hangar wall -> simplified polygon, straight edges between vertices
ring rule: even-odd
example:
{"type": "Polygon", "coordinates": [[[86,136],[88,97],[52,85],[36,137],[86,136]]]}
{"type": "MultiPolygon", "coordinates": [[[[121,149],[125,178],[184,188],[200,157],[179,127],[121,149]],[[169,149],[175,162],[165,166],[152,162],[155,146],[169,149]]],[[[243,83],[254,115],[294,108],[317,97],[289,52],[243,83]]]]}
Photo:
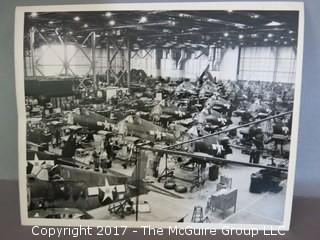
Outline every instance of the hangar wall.
{"type": "MultiPolygon", "coordinates": [[[[295,50],[291,47],[241,47],[241,51],[239,47],[229,47],[224,49],[220,60],[215,69],[210,67],[212,75],[222,80],[243,80],[264,81],[293,82],[295,74],[295,50]],[[239,72],[238,76],[238,62],[240,59],[239,72]]],[[[149,75],[155,76],[160,75],[164,78],[178,79],[182,77],[194,80],[202,73],[208,64],[212,61],[209,56],[198,51],[192,54],[186,61],[183,69],[177,69],[177,61],[173,59],[171,51],[164,53],[161,60],[161,66],[160,71],[157,71],[156,62],[156,52],[154,48],[150,50],[140,50],[137,52],[132,52],[131,69],[142,69],[149,75]]],[[[64,70],[60,61],[57,55],[62,59],[64,58],[63,54],[64,50],[62,45],[52,45],[50,49],[47,45],[43,45],[36,49],[35,53],[38,59],[39,68],[46,76],[63,74],[64,70]]],[[[86,56],[80,51],[76,52],[77,48],[73,45],[67,45],[67,55],[69,59],[71,58],[70,64],[71,70],[79,75],[85,75],[90,74],[89,62],[86,56]]],[[[106,72],[107,60],[107,52],[105,48],[96,48],[96,70],[98,74],[103,74],[106,72]]],[[[121,71],[121,58],[116,55],[113,65],[116,71],[121,71]]],[[[27,56],[26,61],[26,71],[28,76],[32,75],[30,64],[30,60],[27,56]]],[[[91,48],[83,48],[87,55],[91,56],[91,48]]],[[[111,55],[116,51],[113,48],[111,55]]]]}

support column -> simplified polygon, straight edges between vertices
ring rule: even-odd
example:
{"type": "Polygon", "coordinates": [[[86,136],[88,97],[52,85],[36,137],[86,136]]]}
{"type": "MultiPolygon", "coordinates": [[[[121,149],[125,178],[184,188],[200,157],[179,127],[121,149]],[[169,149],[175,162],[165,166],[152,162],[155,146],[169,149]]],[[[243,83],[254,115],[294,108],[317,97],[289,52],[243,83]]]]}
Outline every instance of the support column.
{"type": "Polygon", "coordinates": [[[243,47],[239,46],[238,56],[237,63],[237,68],[236,81],[238,81],[240,77],[240,71],[241,57],[241,52],[242,48],[243,47]]]}
{"type": "Polygon", "coordinates": [[[127,39],[127,54],[128,52],[127,61],[127,65],[126,63],[127,70],[126,68],[127,72],[127,84],[128,90],[130,90],[130,86],[131,76],[130,77],[131,73],[130,75],[131,65],[131,56],[130,41],[131,40],[127,39]]]}
{"type": "Polygon", "coordinates": [[[35,37],[35,29],[33,26],[30,30],[30,37],[29,35],[30,39],[30,52],[31,62],[30,60],[32,71],[32,76],[34,76],[35,78],[36,74],[35,59],[34,47],[35,37]]]}
{"type": "Polygon", "coordinates": [[[107,84],[110,85],[110,70],[111,66],[110,59],[110,42],[108,38],[107,43],[107,73],[106,71],[107,77],[107,84]]]}
{"type": "Polygon", "coordinates": [[[156,69],[155,76],[156,78],[161,76],[161,61],[163,53],[162,49],[161,48],[157,48],[156,50],[155,48],[155,61],[156,69]]]}
{"type": "Polygon", "coordinates": [[[277,77],[279,57],[279,48],[277,47],[275,47],[275,62],[274,66],[273,77],[272,82],[277,82],[277,77]]]}
{"type": "Polygon", "coordinates": [[[94,88],[96,90],[98,89],[98,85],[96,75],[96,36],[95,32],[92,32],[91,37],[91,41],[92,57],[92,61],[91,63],[93,76],[94,88]]]}
{"type": "Polygon", "coordinates": [[[68,75],[68,59],[67,46],[64,42],[63,44],[64,52],[64,62],[63,66],[64,64],[64,69],[65,75],[68,75]]]}
{"type": "Polygon", "coordinates": [[[177,63],[177,67],[178,75],[179,79],[182,79],[185,75],[185,66],[186,62],[188,59],[187,54],[185,50],[186,49],[181,48],[180,53],[180,57],[177,63]]]}

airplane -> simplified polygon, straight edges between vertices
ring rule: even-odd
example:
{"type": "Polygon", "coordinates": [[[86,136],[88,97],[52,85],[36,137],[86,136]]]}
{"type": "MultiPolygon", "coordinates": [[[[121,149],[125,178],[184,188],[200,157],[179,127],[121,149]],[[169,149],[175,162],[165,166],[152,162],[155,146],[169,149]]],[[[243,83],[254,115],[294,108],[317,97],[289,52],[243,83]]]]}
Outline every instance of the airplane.
{"type": "Polygon", "coordinates": [[[71,124],[77,124],[81,126],[86,127],[89,129],[94,130],[103,130],[112,128],[112,126],[114,122],[104,116],[88,110],[84,110],[86,111],[76,111],[69,113],[68,119],[68,123],[71,124]]]}
{"type": "MultiPolygon", "coordinates": [[[[231,154],[232,152],[230,142],[228,137],[224,135],[214,136],[209,137],[204,140],[200,140],[180,145],[180,152],[191,154],[201,155],[219,158],[220,159],[225,159],[226,155],[231,154]]],[[[191,192],[197,185],[198,187],[205,182],[203,181],[201,184],[200,177],[200,172],[199,168],[205,167],[209,161],[192,157],[188,157],[186,162],[182,160],[178,167],[185,169],[189,169],[191,164],[196,164],[198,167],[198,176],[192,180],[174,176],[174,171],[172,170],[163,171],[158,178],[158,182],[167,177],[172,177],[188,182],[192,183],[190,190],[191,192]]],[[[199,132],[196,126],[191,127],[183,137],[184,139],[182,141],[190,140],[199,137],[199,132]]],[[[209,133],[202,129],[202,132],[205,136],[209,133]]],[[[169,146],[163,148],[166,150],[171,147],[169,146]]]]}
{"type": "Polygon", "coordinates": [[[85,211],[103,206],[114,202],[114,197],[112,192],[117,189],[118,193],[122,192],[133,197],[137,194],[143,194],[147,192],[142,182],[138,191],[135,186],[138,180],[141,181],[145,174],[140,174],[137,180],[136,168],[133,168],[131,176],[127,176],[110,170],[106,173],[102,173],[73,166],[69,166],[62,164],[56,164],[56,160],[39,160],[37,152],[32,160],[28,160],[27,177],[28,209],[32,210],[54,208],[77,208],[85,211]]]}
{"type": "Polygon", "coordinates": [[[160,140],[168,142],[174,142],[175,138],[173,133],[169,132],[163,128],[159,126],[154,124],[151,122],[141,118],[141,117],[134,115],[129,115],[118,123],[118,127],[120,134],[125,134],[134,136],[152,141],[160,140]]]}
{"type": "Polygon", "coordinates": [[[197,95],[197,88],[195,84],[191,82],[190,83],[190,79],[185,79],[182,83],[178,85],[175,91],[175,95],[180,96],[184,96],[197,95]]]}
{"type": "Polygon", "coordinates": [[[211,81],[212,82],[216,83],[216,78],[213,77],[209,71],[210,65],[209,63],[201,74],[198,80],[198,85],[202,86],[203,84],[207,79],[211,81]]]}
{"type": "Polygon", "coordinates": [[[208,108],[204,108],[201,112],[195,115],[194,117],[200,124],[204,124],[208,123],[214,126],[222,127],[225,126],[230,123],[231,120],[220,113],[212,109],[208,108]]]}
{"type": "MultiPolygon", "coordinates": [[[[230,145],[229,137],[228,137],[224,135],[218,135],[220,136],[215,136],[209,137],[204,140],[201,140],[193,142],[187,145],[187,148],[189,152],[199,152],[208,154],[212,156],[223,158],[228,154],[231,154],[232,152],[230,145]]],[[[197,137],[204,136],[209,134],[202,126],[198,127],[194,126],[188,130],[187,133],[189,135],[189,139],[192,139],[197,137]]]]}
{"type": "Polygon", "coordinates": [[[139,165],[132,168],[131,173],[123,174],[109,168],[107,173],[96,172],[91,169],[78,168],[80,166],[69,166],[62,164],[56,164],[56,160],[48,160],[48,156],[43,160],[39,160],[38,153],[34,153],[33,158],[28,160],[27,175],[27,193],[28,211],[30,217],[69,218],[84,218],[86,219],[93,218],[86,212],[104,206],[108,206],[109,212],[123,218],[127,215],[135,213],[132,199],[139,195],[146,194],[151,191],[177,198],[182,198],[168,191],[155,186],[146,179],[147,155],[142,153],[139,165]]]}
{"type": "Polygon", "coordinates": [[[261,104],[259,100],[256,100],[256,101],[244,109],[245,108],[241,108],[233,112],[235,116],[241,117],[241,123],[247,123],[253,120],[266,118],[266,117],[270,116],[271,112],[270,107],[266,104],[262,103],[261,104]]]}
{"type": "Polygon", "coordinates": [[[212,96],[213,94],[218,92],[218,89],[215,83],[211,82],[208,78],[208,80],[206,80],[200,89],[199,93],[199,97],[202,98],[207,98],[212,96]]]}
{"type": "Polygon", "coordinates": [[[168,115],[173,117],[176,120],[184,119],[192,117],[189,111],[187,111],[186,107],[180,107],[176,105],[171,103],[165,102],[165,100],[163,100],[152,109],[152,113],[154,112],[160,114],[168,115]]]}
{"type": "Polygon", "coordinates": [[[132,104],[135,106],[131,108],[134,109],[136,109],[138,111],[149,112],[152,108],[155,105],[153,100],[151,99],[153,98],[142,97],[136,100],[132,101],[131,100],[131,105],[132,104]]]}
{"type": "Polygon", "coordinates": [[[209,108],[211,108],[219,112],[223,113],[227,112],[230,108],[231,107],[231,103],[228,101],[216,95],[212,95],[204,104],[204,107],[209,108]]]}

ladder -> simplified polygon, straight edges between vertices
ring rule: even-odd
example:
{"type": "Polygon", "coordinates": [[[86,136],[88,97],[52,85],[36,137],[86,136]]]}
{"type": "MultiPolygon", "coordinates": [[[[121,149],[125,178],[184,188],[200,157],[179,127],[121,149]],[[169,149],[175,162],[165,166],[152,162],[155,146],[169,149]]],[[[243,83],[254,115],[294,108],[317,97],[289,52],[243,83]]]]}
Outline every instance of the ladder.
{"type": "Polygon", "coordinates": [[[198,223],[204,222],[203,221],[203,208],[200,206],[195,206],[194,208],[192,217],[191,222],[198,223]]]}

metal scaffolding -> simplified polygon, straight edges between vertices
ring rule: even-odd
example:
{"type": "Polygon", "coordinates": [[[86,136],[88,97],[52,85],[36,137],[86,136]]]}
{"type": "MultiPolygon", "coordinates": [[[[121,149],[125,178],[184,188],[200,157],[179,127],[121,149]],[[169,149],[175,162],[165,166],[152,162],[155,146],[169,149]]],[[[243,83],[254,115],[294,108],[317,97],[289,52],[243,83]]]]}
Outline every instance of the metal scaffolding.
{"type": "MultiPolygon", "coordinates": [[[[33,27],[29,30],[30,64],[32,71],[32,76],[36,77],[39,72],[41,76],[46,76],[40,69],[39,60],[44,56],[44,52],[37,56],[35,54],[35,35],[37,34],[42,41],[46,44],[47,48],[53,52],[55,56],[59,59],[61,66],[61,70],[59,71],[59,75],[63,73],[65,75],[78,76],[71,67],[71,63],[75,56],[80,51],[83,55],[88,61],[88,70],[86,75],[92,74],[93,85],[91,86],[95,89],[98,89],[96,69],[96,32],[90,32],[81,44],[74,38],[71,38],[75,41],[66,43],[56,28],[55,32],[54,32],[60,43],[63,48],[63,56],[60,55],[52,46],[45,36],[37,28],[33,27]],[[91,44],[91,57],[87,54],[83,47],[90,38],[91,44]],[[76,46],[76,50],[71,57],[68,56],[68,52],[67,48],[67,44],[76,46]]],[[[84,81],[87,79],[85,75],[80,81],[79,85],[87,89],[89,87],[84,84],[84,81]]]]}
{"type": "Polygon", "coordinates": [[[113,85],[121,85],[130,88],[130,74],[131,62],[131,58],[130,39],[117,39],[107,38],[107,68],[106,72],[107,76],[107,80],[108,86],[111,82],[111,79],[114,79],[113,85]]]}

